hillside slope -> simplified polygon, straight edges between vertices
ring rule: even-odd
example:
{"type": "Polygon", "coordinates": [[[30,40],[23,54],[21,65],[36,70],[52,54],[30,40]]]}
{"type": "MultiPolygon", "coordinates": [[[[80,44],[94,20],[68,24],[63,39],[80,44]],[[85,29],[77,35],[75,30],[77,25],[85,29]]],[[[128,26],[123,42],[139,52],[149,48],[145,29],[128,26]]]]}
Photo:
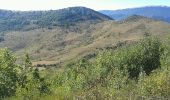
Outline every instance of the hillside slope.
{"type": "Polygon", "coordinates": [[[117,20],[119,20],[127,18],[129,16],[135,15],[139,15],[155,19],[162,20],[168,22],[170,22],[170,17],[169,10],[170,12],[170,7],[154,6],[150,6],[152,7],[147,7],[133,8],[129,9],[115,10],[105,10],[99,11],[99,12],[109,16],[117,20]]]}
{"type": "Polygon", "coordinates": [[[88,8],[82,7],[71,7],[69,8],[62,9],[58,10],[42,11],[28,11],[24,12],[16,11],[0,10],[0,32],[7,31],[17,31],[21,30],[22,31],[35,29],[40,28],[48,28],[50,29],[55,26],[62,26],[66,27],[70,25],[74,25],[76,23],[86,21],[92,21],[94,22],[107,20],[111,20],[113,19],[109,17],[93,10],[88,8]]]}
{"type": "Polygon", "coordinates": [[[37,64],[43,64],[60,63],[71,60],[71,59],[78,58],[86,56],[92,56],[97,52],[102,49],[106,48],[110,48],[114,47],[117,43],[122,42],[128,42],[135,41],[141,38],[145,33],[146,32],[150,33],[154,35],[164,36],[170,32],[170,24],[163,22],[140,16],[133,16],[123,21],[118,21],[120,22],[110,20],[98,23],[91,23],[91,21],[86,21],[83,23],[78,23],[73,26],[70,26],[66,28],[61,27],[57,27],[57,26],[52,29],[45,28],[41,28],[33,30],[27,31],[18,31],[8,32],[8,33],[4,35],[4,41],[0,42],[0,47],[7,47],[11,49],[17,53],[15,54],[22,55],[26,52],[28,52],[37,64]]]}

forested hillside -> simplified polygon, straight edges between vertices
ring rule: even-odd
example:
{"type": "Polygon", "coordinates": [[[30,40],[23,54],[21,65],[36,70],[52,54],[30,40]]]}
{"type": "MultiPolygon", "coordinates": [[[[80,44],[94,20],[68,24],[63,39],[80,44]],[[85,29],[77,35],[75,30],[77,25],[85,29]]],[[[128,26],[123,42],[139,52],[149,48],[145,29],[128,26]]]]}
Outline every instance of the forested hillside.
{"type": "Polygon", "coordinates": [[[54,26],[66,26],[73,25],[79,22],[87,21],[91,21],[95,22],[98,21],[111,20],[111,18],[107,16],[97,12],[91,9],[83,7],[71,7],[69,8],[62,9],[58,10],[44,11],[25,11],[27,12],[16,11],[0,10],[0,32],[7,31],[13,31],[26,30],[30,30],[40,28],[50,28],[54,26]]]}

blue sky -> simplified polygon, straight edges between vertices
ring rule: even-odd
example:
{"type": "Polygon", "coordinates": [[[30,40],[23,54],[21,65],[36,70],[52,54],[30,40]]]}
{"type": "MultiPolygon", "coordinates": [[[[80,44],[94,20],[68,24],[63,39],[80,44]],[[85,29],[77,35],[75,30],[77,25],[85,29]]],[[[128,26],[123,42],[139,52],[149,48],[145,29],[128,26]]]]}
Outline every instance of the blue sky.
{"type": "Polygon", "coordinates": [[[54,9],[52,10],[59,9],[68,7],[79,6],[83,6],[94,9],[95,10],[112,10],[119,9],[130,8],[146,6],[156,6],[160,5],[165,6],[170,6],[170,0],[0,0],[0,9],[17,10],[27,11],[30,10],[49,10],[54,9]]]}

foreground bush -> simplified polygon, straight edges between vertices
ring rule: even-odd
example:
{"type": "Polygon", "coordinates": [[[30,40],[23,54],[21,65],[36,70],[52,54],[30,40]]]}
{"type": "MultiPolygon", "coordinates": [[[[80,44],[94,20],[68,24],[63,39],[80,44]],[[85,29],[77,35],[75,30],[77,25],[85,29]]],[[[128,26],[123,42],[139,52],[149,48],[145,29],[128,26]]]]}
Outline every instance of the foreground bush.
{"type": "Polygon", "coordinates": [[[21,97],[19,98],[23,97],[23,99],[30,99],[35,97],[36,94],[36,98],[39,97],[40,97],[40,95],[49,93],[49,91],[50,91],[48,87],[49,85],[45,80],[45,79],[40,77],[38,69],[32,67],[31,64],[30,60],[28,55],[26,55],[25,64],[21,66],[20,66],[16,64],[16,59],[10,51],[6,49],[0,49],[0,98],[13,97],[11,96],[21,97]]]}
{"type": "Polygon", "coordinates": [[[15,91],[17,87],[18,76],[19,66],[18,67],[15,63],[16,60],[14,56],[6,49],[1,49],[0,52],[0,96],[1,98],[14,95],[15,91]]]}
{"type": "Polygon", "coordinates": [[[120,48],[112,52],[106,52],[99,55],[97,59],[98,59],[99,64],[101,64],[100,67],[101,65],[104,69],[106,67],[108,71],[114,67],[116,67],[121,70],[127,69],[129,74],[129,77],[132,78],[137,78],[141,70],[144,70],[147,75],[149,75],[153,70],[161,67],[161,57],[163,53],[164,50],[163,49],[161,43],[158,39],[152,38],[147,38],[134,45],[133,46],[120,48]]]}
{"type": "Polygon", "coordinates": [[[156,71],[149,76],[141,76],[138,83],[138,93],[145,98],[149,98],[149,97],[153,98],[162,99],[166,99],[170,98],[170,70],[168,69],[163,69],[165,70],[160,70],[156,71]]]}

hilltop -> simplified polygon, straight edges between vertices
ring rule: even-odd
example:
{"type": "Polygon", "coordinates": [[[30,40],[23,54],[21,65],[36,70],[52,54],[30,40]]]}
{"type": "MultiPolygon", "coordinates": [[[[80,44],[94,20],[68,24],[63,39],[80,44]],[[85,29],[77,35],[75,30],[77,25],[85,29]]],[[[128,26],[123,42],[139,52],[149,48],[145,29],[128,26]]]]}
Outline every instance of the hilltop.
{"type": "Polygon", "coordinates": [[[68,27],[69,25],[73,25],[79,22],[88,21],[98,22],[106,20],[111,20],[113,19],[109,17],[93,10],[88,8],[82,7],[71,7],[62,9],[57,10],[43,11],[22,11],[16,11],[0,10],[0,32],[9,31],[25,31],[40,28],[47,28],[51,29],[52,27],[57,26],[68,27]]]}

